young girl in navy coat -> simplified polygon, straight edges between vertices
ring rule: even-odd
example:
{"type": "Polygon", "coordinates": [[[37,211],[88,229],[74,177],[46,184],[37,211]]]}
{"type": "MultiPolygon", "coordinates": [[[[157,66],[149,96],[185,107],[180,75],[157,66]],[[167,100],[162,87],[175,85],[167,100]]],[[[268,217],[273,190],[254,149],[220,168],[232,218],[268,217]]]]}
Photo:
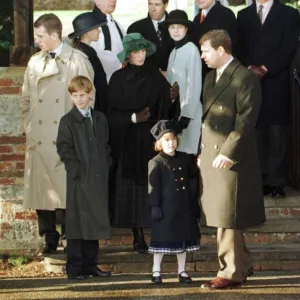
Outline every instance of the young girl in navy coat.
{"type": "Polygon", "coordinates": [[[197,168],[196,163],[192,164],[191,160],[186,153],[177,152],[178,140],[171,121],[161,120],[150,130],[156,141],[154,149],[160,153],[149,161],[149,166],[148,170],[149,176],[148,180],[149,184],[148,188],[152,225],[151,243],[148,251],[154,255],[151,281],[155,284],[162,283],[160,272],[160,266],[164,254],[171,255],[177,255],[179,280],[180,283],[191,283],[192,280],[185,271],[186,255],[187,252],[194,252],[200,249],[200,234],[197,220],[200,216],[200,209],[198,203],[197,191],[189,185],[191,177],[197,176],[197,168]]]}

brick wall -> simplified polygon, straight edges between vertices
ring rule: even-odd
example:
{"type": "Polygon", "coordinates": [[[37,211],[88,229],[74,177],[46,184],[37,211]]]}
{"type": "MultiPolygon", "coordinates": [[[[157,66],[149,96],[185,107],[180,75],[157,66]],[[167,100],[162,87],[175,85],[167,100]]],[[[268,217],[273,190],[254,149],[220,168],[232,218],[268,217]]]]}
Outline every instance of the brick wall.
{"type": "Polygon", "coordinates": [[[20,92],[25,68],[0,68],[0,253],[7,252],[18,252],[20,253],[33,252],[30,250],[38,247],[39,240],[37,231],[36,216],[35,212],[30,210],[24,210],[22,206],[23,192],[24,160],[25,140],[24,136],[19,135],[19,126],[20,114],[19,110],[20,92]]]}
{"type": "Polygon", "coordinates": [[[92,9],[94,5],[94,1],[92,0],[74,0],[70,1],[52,0],[35,0],[34,3],[34,10],[88,10],[92,9]]]}

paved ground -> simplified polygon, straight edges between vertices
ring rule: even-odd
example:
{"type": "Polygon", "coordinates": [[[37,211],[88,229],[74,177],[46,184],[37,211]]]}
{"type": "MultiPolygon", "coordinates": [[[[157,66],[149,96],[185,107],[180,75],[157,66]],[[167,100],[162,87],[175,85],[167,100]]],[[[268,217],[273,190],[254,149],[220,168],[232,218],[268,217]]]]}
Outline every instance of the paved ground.
{"type": "Polygon", "coordinates": [[[0,300],[6,300],[29,299],[48,300],[53,299],[57,300],[68,299],[142,299],[148,300],[152,299],[175,300],[190,299],[213,300],[279,300],[283,299],[296,300],[300,300],[300,274],[284,273],[258,273],[253,277],[241,288],[235,290],[217,291],[208,291],[200,289],[200,284],[210,277],[204,277],[194,273],[194,283],[190,285],[179,285],[175,275],[170,274],[163,277],[165,283],[159,288],[155,287],[149,283],[149,275],[115,275],[108,279],[90,279],[84,282],[72,281],[63,278],[15,279],[5,279],[0,281],[0,300]]]}

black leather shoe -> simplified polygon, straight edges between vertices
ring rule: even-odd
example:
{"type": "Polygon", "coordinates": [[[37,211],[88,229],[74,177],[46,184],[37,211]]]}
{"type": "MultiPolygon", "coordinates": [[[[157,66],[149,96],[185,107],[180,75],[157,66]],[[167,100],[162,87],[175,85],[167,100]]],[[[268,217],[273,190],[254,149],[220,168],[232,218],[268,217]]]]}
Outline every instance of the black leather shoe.
{"type": "Polygon", "coordinates": [[[185,272],[186,271],[182,272],[178,275],[179,282],[182,283],[187,284],[192,283],[192,280],[189,276],[187,277],[182,276],[181,274],[185,273],[188,274],[185,272]]]}
{"type": "Polygon", "coordinates": [[[111,272],[107,272],[100,270],[102,269],[97,268],[94,272],[90,273],[90,277],[110,277],[112,275],[111,272]]]}
{"type": "Polygon", "coordinates": [[[263,195],[266,196],[266,195],[271,194],[272,190],[271,186],[269,185],[264,185],[263,188],[263,195]]]}
{"type": "Polygon", "coordinates": [[[133,241],[133,245],[134,251],[135,251],[141,254],[149,252],[148,251],[148,246],[146,242],[144,241],[146,240],[141,240],[137,241],[133,241]]]}
{"type": "Polygon", "coordinates": [[[285,198],[286,196],[285,191],[284,193],[284,188],[281,186],[272,186],[272,198],[285,198]]]}
{"type": "Polygon", "coordinates": [[[51,254],[56,253],[57,247],[56,247],[51,244],[46,244],[42,250],[42,253],[45,254],[51,254]]]}
{"type": "Polygon", "coordinates": [[[73,275],[69,274],[68,273],[67,278],[70,280],[85,280],[89,277],[88,276],[80,274],[73,275]]]}
{"type": "Polygon", "coordinates": [[[162,282],[163,284],[162,279],[160,275],[158,276],[153,276],[154,273],[158,273],[159,272],[154,272],[151,277],[151,282],[155,284],[156,285],[162,284],[162,282]]]}

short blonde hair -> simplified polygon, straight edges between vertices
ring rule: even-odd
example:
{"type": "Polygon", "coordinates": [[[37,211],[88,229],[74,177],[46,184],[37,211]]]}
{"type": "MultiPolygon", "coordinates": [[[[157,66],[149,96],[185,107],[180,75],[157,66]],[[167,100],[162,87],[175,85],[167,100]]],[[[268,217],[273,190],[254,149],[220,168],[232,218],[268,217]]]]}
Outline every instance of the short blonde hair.
{"type": "Polygon", "coordinates": [[[80,75],[79,76],[75,76],[71,81],[68,86],[68,90],[71,95],[72,93],[84,90],[87,93],[89,93],[93,91],[93,83],[87,77],[80,75]]]}
{"type": "MultiPolygon", "coordinates": [[[[160,139],[155,142],[154,146],[154,150],[157,152],[159,152],[163,150],[162,147],[162,139],[163,135],[160,139]]],[[[177,140],[177,148],[178,148],[180,141],[179,137],[175,134],[174,134],[177,140]]]]}

